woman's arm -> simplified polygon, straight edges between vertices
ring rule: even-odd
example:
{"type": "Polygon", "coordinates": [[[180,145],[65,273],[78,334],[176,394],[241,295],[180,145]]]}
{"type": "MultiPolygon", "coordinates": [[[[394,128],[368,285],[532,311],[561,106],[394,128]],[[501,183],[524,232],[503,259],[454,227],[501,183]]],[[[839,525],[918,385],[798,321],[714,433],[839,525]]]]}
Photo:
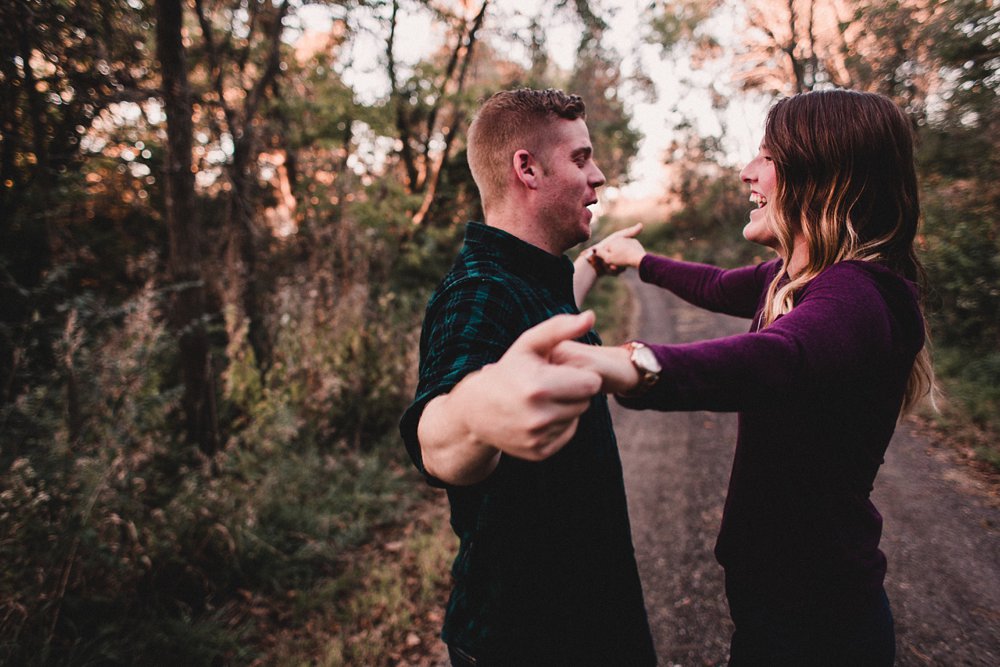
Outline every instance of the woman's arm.
{"type": "Polygon", "coordinates": [[[642,260],[639,269],[639,276],[643,281],[669,290],[689,303],[711,311],[748,319],[754,316],[764,292],[780,267],[777,259],[757,265],[731,269],[724,269],[710,265],[676,260],[648,253],[642,260]]]}
{"type": "Polygon", "coordinates": [[[605,266],[612,272],[619,272],[629,267],[638,269],[640,277],[643,281],[669,290],[690,303],[706,309],[739,317],[752,318],[758,306],[761,295],[777,271],[777,261],[733,270],[722,269],[711,265],[675,260],[649,253],[634,236],[642,229],[640,224],[622,233],[615,233],[586,251],[594,254],[593,261],[598,267],[605,266]]]}
{"type": "MultiPolygon", "coordinates": [[[[900,298],[900,305],[889,308],[878,280],[873,278],[873,269],[843,264],[828,270],[807,287],[795,309],[759,332],[678,345],[650,345],[662,367],[661,380],[644,395],[620,400],[627,407],[666,410],[691,410],[738,411],[802,396],[846,383],[865,388],[886,374],[886,368],[897,364],[906,371],[923,340],[914,297],[900,298]],[[906,327],[893,323],[906,320],[906,327]]],[[[627,395],[638,380],[625,353],[615,348],[592,348],[566,341],[555,348],[553,361],[596,370],[602,377],[604,391],[627,395]]]]}

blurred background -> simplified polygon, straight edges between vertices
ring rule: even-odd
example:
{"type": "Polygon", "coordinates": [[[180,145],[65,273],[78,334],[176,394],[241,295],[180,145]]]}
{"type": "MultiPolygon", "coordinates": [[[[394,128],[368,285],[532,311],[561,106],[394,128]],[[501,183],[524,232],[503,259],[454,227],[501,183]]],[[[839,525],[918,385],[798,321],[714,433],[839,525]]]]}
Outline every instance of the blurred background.
{"type": "MultiPolygon", "coordinates": [[[[885,93],[906,109],[917,132],[924,218],[919,247],[928,272],[934,353],[945,394],[935,422],[976,465],[1000,467],[1000,174],[1000,5],[994,0],[692,0],[643,2],[623,0],[0,0],[0,662],[7,664],[430,664],[454,545],[439,496],[430,494],[409,468],[395,425],[412,394],[420,323],[426,298],[452,262],[467,222],[482,216],[465,159],[465,132],[478,101],[496,90],[524,86],[561,88],[584,96],[597,162],[607,176],[595,236],[641,219],[644,244],[658,252],[730,265],[762,258],[739,234],[750,206],[737,171],[755,152],[767,107],[780,96],[819,88],[848,87],[885,93]]],[[[602,332],[612,340],[621,332],[628,298],[621,284],[608,284],[595,295],[602,332]]]]}

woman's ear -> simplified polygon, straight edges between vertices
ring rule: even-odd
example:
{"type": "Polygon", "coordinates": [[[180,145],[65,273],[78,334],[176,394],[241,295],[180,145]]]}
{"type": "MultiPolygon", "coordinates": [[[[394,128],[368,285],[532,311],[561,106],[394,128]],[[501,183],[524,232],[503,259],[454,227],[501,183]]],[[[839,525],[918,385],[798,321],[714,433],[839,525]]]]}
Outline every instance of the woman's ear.
{"type": "Polygon", "coordinates": [[[539,165],[532,154],[524,148],[515,152],[513,156],[513,168],[516,176],[520,182],[530,189],[537,189],[538,185],[537,177],[540,171],[539,165]]]}

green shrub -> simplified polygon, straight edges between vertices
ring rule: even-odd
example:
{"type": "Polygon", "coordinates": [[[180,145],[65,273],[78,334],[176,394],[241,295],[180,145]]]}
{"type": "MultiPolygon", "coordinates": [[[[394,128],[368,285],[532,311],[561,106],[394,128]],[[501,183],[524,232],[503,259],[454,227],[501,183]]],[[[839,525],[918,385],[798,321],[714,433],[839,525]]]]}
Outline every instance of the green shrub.
{"type": "Polygon", "coordinates": [[[1000,445],[996,444],[995,434],[1000,433],[1000,333],[1000,228],[997,216],[997,190],[995,181],[985,185],[973,180],[951,179],[931,176],[925,179],[923,196],[924,224],[921,240],[921,256],[927,271],[928,293],[927,312],[934,344],[936,369],[953,410],[958,409],[962,421],[969,421],[987,433],[979,447],[981,457],[1000,468],[1000,445]]]}
{"type": "Polygon", "coordinates": [[[0,447],[0,557],[6,565],[0,579],[0,662],[7,664],[171,664],[250,663],[261,650],[267,629],[255,613],[304,590],[319,598],[345,574],[344,556],[371,538],[376,528],[401,521],[421,492],[395,434],[395,423],[407,399],[416,345],[420,283],[399,291],[381,277],[400,253],[391,228],[347,236],[361,258],[350,274],[331,261],[326,270],[280,279],[274,288],[275,364],[263,377],[242,340],[231,342],[221,407],[232,418],[222,424],[224,448],[210,459],[179,439],[175,418],[180,389],[170,384],[175,361],[174,341],[163,325],[161,295],[150,286],[120,308],[76,298],[37,337],[36,349],[21,348],[20,355],[47,354],[54,361],[3,408],[4,435],[0,447]]]}

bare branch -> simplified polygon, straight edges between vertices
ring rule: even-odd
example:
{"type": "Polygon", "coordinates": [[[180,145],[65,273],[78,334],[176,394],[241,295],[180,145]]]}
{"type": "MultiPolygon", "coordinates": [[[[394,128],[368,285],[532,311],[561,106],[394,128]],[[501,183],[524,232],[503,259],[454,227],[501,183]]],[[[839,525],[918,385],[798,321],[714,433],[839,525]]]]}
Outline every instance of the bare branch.
{"type": "Polygon", "coordinates": [[[390,82],[390,97],[395,106],[395,121],[401,143],[400,154],[407,177],[407,187],[410,192],[415,191],[415,187],[419,180],[419,171],[416,165],[415,158],[411,144],[410,119],[407,113],[405,102],[400,94],[394,54],[394,48],[399,7],[398,0],[393,0],[388,43],[386,48],[387,66],[390,82]]]}
{"type": "Polygon", "coordinates": [[[204,9],[204,0],[194,0],[196,14],[202,33],[210,70],[210,81],[218,99],[217,103],[223,111],[231,132],[236,124],[235,111],[227,104],[224,93],[225,87],[224,73],[221,66],[218,49],[215,42],[214,29],[211,24],[204,9]]]}
{"type": "Polygon", "coordinates": [[[256,111],[264,92],[271,84],[280,70],[281,38],[283,31],[283,21],[289,9],[288,0],[284,0],[277,10],[274,20],[274,24],[270,26],[271,34],[269,35],[270,49],[268,55],[266,68],[246,98],[244,117],[248,119],[252,118],[256,111]]]}
{"type": "MultiPolygon", "coordinates": [[[[456,136],[460,125],[464,122],[464,115],[458,107],[453,104],[452,111],[452,118],[444,137],[444,146],[433,167],[420,209],[413,217],[413,223],[418,226],[424,222],[433,202],[440,179],[441,172],[450,154],[451,147],[456,136]]],[[[484,0],[477,15],[473,18],[465,43],[462,56],[462,64],[455,85],[454,94],[459,94],[464,88],[464,83],[473,54],[477,34],[483,23],[490,0],[484,0]]]]}

